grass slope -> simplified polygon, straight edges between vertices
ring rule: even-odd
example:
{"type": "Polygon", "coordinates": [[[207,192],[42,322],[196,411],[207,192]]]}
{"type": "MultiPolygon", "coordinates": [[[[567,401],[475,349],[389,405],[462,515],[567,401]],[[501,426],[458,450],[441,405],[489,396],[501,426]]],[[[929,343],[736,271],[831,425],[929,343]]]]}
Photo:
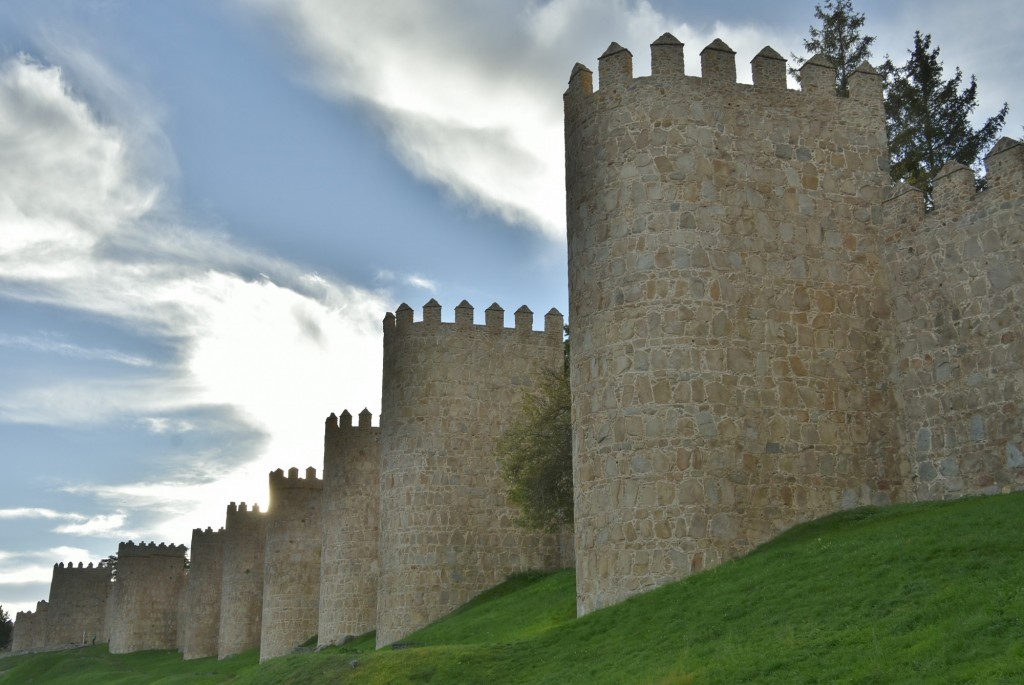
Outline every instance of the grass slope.
{"type": "Polygon", "coordinates": [[[0,685],[32,682],[85,685],[96,683],[230,683],[240,685],[343,683],[352,685],[441,683],[624,684],[680,685],[686,683],[1020,683],[1024,675],[1024,493],[1020,494],[845,512],[795,528],[746,557],[577,620],[573,618],[575,602],[574,579],[571,571],[519,576],[485,594],[443,620],[406,638],[404,649],[373,651],[373,635],[314,654],[296,654],[255,666],[255,655],[219,663],[214,660],[181,661],[172,652],[112,657],[94,649],[0,661],[0,685]]]}

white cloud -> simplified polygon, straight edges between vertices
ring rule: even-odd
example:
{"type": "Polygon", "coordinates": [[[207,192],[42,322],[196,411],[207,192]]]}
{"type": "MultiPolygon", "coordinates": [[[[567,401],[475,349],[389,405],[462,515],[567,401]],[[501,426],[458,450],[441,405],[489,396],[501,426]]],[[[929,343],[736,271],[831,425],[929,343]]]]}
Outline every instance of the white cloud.
{"type": "Polygon", "coordinates": [[[595,66],[597,58],[612,39],[633,49],[637,74],[649,73],[648,45],[668,29],[698,50],[719,35],[750,60],[773,36],[752,26],[717,25],[705,34],[667,18],[646,1],[559,0],[501,4],[453,0],[445,2],[379,2],[375,0],[238,0],[242,5],[268,14],[309,61],[311,74],[307,79],[329,99],[359,102],[371,108],[383,126],[397,157],[417,176],[436,182],[466,204],[539,230],[554,240],[564,240],[564,183],[562,109],[561,97],[573,64],[579,60],[595,66]]]}
{"type": "Polygon", "coordinates": [[[0,346],[33,350],[48,353],[52,353],[62,356],[88,360],[111,361],[129,366],[144,367],[152,366],[154,362],[143,357],[105,348],[87,348],[54,339],[51,335],[42,334],[36,337],[22,336],[17,336],[0,333],[0,346]]]}
{"type": "MultiPolygon", "coordinates": [[[[247,424],[255,439],[236,441],[233,452],[216,458],[233,466],[209,471],[203,454],[186,454],[174,463],[203,473],[159,492],[162,498],[130,497],[132,505],[163,513],[159,524],[131,509],[86,520],[69,520],[59,532],[78,535],[121,534],[127,525],[148,535],[154,525],[178,542],[193,527],[221,518],[227,500],[265,497],[267,473],[273,468],[320,463],[324,415],[343,408],[368,405],[379,414],[380,320],[387,307],[381,294],[328,280],[301,267],[238,244],[223,234],[170,221],[159,176],[149,174],[136,145],[144,145],[146,136],[113,117],[100,118],[69,90],[61,70],[20,57],[0,63],[0,139],[5,140],[0,170],[0,296],[103,315],[172,350],[171,359],[154,365],[129,352],[84,347],[73,342],[6,336],[0,343],[93,360],[112,360],[134,368],[130,378],[101,372],[6,389],[0,398],[0,420],[28,423],[97,424],[127,417],[156,431],[188,429],[188,423],[162,417],[207,408],[228,408],[235,421],[247,424]]],[[[93,64],[90,68],[109,83],[113,78],[93,64]]],[[[143,116],[143,130],[154,120],[143,116]]]]}
{"type": "Polygon", "coordinates": [[[0,509],[0,519],[24,519],[31,518],[54,519],[65,519],[75,521],[82,521],[87,520],[85,516],[73,513],[64,513],[46,508],[10,508],[6,509],[0,509]]]}

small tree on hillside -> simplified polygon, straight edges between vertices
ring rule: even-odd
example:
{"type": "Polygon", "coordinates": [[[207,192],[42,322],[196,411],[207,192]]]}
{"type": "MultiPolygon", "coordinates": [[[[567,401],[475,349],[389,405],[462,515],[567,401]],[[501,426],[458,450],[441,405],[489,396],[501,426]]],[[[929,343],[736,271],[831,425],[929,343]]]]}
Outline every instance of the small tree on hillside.
{"type": "MultiPolygon", "coordinates": [[[[842,95],[848,95],[848,79],[860,64],[871,56],[870,48],[875,40],[875,36],[861,36],[861,30],[865,21],[864,14],[853,11],[852,0],[827,0],[823,5],[815,5],[815,18],[821,22],[819,27],[813,26],[809,28],[809,38],[803,41],[805,50],[811,55],[822,54],[831,60],[837,68],[837,92],[842,95]]],[[[799,67],[807,60],[791,53],[791,58],[797,65],[789,68],[789,73],[800,81],[799,67]]]]}
{"type": "Polygon", "coordinates": [[[975,130],[968,119],[977,107],[977,82],[972,74],[968,86],[961,91],[962,73],[958,67],[950,80],[943,79],[943,67],[938,58],[939,48],[931,49],[931,35],[922,35],[918,30],[907,62],[898,68],[888,57],[880,69],[886,80],[885,105],[891,162],[890,170],[893,180],[908,182],[930,195],[934,178],[944,164],[953,160],[978,169],[980,158],[996,139],[1004,123],[1008,108],[1005,102],[998,114],[987,119],[980,129],[975,130]]]}
{"type": "Polygon", "coordinates": [[[0,650],[6,650],[10,645],[13,634],[13,623],[8,613],[3,608],[0,604],[0,650]]]}
{"type": "MultiPolygon", "coordinates": [[[[503,475],[507,483],[509,500],[522,510],[520,523],[531,528],[552,531],[573,520],[572,435],[570,415],[571,398],[567,368],[545,372],[536,391],[525,396],[521,413],[500,439],[497,448],[502,460],[503,475]]],[[[566,358],[568,354],[568,340],[566,346],[566,358]]]]}

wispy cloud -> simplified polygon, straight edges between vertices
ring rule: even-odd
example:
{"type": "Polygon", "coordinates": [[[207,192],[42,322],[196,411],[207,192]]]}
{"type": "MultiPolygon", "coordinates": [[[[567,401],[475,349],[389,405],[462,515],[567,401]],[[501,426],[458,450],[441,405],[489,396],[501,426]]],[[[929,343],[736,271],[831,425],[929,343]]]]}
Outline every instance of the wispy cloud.
{"type": "MultiPolygon", "coordinates": [[[[128,418],[155,433],[188,431],[197,412],[229,407],[235,431],[247,425],[252,438],[234,441],[232,451],[215,457],[188,453],[175,462],[183,469],[203,474],[162,489],[154,483],[154,498],[123,488],[116,495],[151,513],[147,516],[111,499],[119,511],[88,519],[66,519],[59,532],[76,535],[123,534],[128,526],[147,535],[157,529],[179,541],[194,525],[208,525],[222,516],[226,500],[263,496],[268,471],[293,461],[318,463],[322,449],[322,417],[346,407],[374,405],[379,401],[380,317],[387,307],[381,294],[330,280],[297,265],[240,244],[226,234],[187,223],[171,206],[160,170],[151,170],[155,157],[138,148],[163,135],[152,129],[157,117],[131,110],[102,118],[73,93],[62,70],[22,56],[0,63],[0,139],[5,141],[0,170],[0,296],[101,315],[170,350],[169,360],[156,364],[130,352],[79,345],[76,341],[7,335],[0,344],[99,362],[111,361],[131,368],[131,378],[93,369],[54,381],[6,388],[0,399],[0,420],[24,423],[94,425],[128,418]],[[218,470],[201,464],[219,462],[218,470]]],[[[84,60],[90,79],[84,85],[116,103],[129,99],[130,88],[87,56],[70,51],[69,58],[84,60]]]]}
{"type": "Polygon", "coordinates": [[[0,519],[31,519],[35,518],[50,519],[62,519],[74,521],[85,521],[86,517],[80,514],[59,512],[52,509],[44,508],[10,508],[6,509],[0,509],[0,519]]]}
{"type": "Polygon", "coordinates": [[[554,240],[564,240],[564,177],[561,99],[573,62],[584,60],[596,67],[596,58],[612,40],[634,48],[637,75],[650,72],[646,46],[667,29],[698,49],[719,35],[751,57],[776,35],[746,24],[718,24],[703,32],[665,16],[646,1],[559,0],[519,3],[480,3],[463,0],[439,2],[378,2],[374,0],[236,0],[242,6],[269,14],[311,66],[308,81],[329,99],[362,102],[374,111],[400,160],[417,176],[437,183],[464,203],[542,232],[554,240]],[[565,65],[561,72],[551,70],[554,64],[565,65]]]}
{"type": "Polygon", "coordinates": [[[57,340],[46,334],[42,334],[38,337],[16,336],[0,333],[0,346],[32,350],[85,360],[110,361],[130,366],[147,367],[154,365],[152,361],[143,357],[105,348],[86,348],[70,343],[57,340]]]}

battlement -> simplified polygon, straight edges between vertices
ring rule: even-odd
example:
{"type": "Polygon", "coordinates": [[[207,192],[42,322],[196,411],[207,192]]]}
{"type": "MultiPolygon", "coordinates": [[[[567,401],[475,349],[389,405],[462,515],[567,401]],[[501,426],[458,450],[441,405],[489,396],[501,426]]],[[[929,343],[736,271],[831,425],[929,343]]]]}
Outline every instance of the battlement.
{"type": "MultiPolygon", "coordinates": [[[[348,410],[343,410],[340,417],[331,413],[324,423],[327,431],[344,430],[349,430],[353,428],[352,415],[348,410]]],[[[358,423],[356,428],[372,428],[372,414],[368,409],[364,408],[358,415],[358,423]]]]}
{"type": "Polygon", "coordinates": [[[193,545],[199,542],[214,541],[221,537],[225,530],[223,527],[215,531],[213,528],[208,526],[205,530],[201,528],[194,528],[192,532],[192,539],[193,545]]]}
{"type": "Polygon", "coordinates": [[[142,557],[163,556],[168,557],[183,556],[187,549],[187,545],[168,545],[165,543],[159,543],[151,542],[147,544],[141,541],[137,544],[132,541],[118,543],[118,557],[142,557]]]}
{"type": "MultiPolygon", "coordinates": [[[[728,88],[788,91],[786,60],[773,48],[766,46],[751,61],[752,85],[737,83],[736,52],[720,39],[713,40],[700,53],[701,77],[687,76],[684,70],[684,45],[670,33],[665,33],[651,45],[651,75],[638,77],[633,74],[632,52],[613,41],[598,61],[599,91],[594,91],[592,70],[577,62],[571,73],[565,97],[567,101],[579,101],[598,93],[617,99],[636,86],[644,84],[683,89],[698,87],[728,88]]],[[[827,57],[819,54],[806,61],[799,69],[801,90],[805,95],[841,97],[835,93],[836,68],[827,57]]],[[[882,99],[882,78],[866,61],[850,76],[849,99],[855,101],[867,100],[880,103],[882,99]]]]}
{"type": "Polygon", "coordinates": [[[269,477],[269,486],[271,490],[316,489],[322,488],[322,480],[316,477],[317,472],[315,467],[309,466],[305,471],[305,477],[299,478],[299,469],[295,467],[289,469],[286,476],[284,471],[280,469],[270,472],[269,477]]]}
{"type": "Polygon", "coordinates": [[[262,513],[258,504],[254,503],[250,512],[246,503],[247,502],[242,502],[236,505],[236,502],[230,502],[227,506],[227,515],[230,516],[238,514],[245,514],[247,513],[258,514],[262,513]]]}
{"type": "Polygon", "coordinates": [[[385,343],[393,336],[418,332],[434,332],[441,328],[453,330],[482,331],[497,333],[509,331],[525,335],[535,334],[561,337],[563,332],[564,316],[553,307],[544,317],[544,331],[533,331],[534,313],[523,304],[514,314],[514,328],[506,328],[504,324],[504,309],[495,302],[485,310],[485,322],[482,326],[474,324],[474,307],[464,299],[457,307],[456,305],[454,323],[442,322],[442,307],[436,300],[432,299],[423,306],[421,321],[415,322],[413,309],[404,302],[392,313],[388,312],[383,321],[385,343]]]}
{"type": "Polygon", "coordinates": [[[1011,195],[1018,196],[1024,188],[1024,144],[1012,138],[1002,137],[985,158],[984,188],[979,191],[979,182],[971,168],[952,160],[944,165],[934,180],[930,205],[923,192],[914,187],[904,184],[898,184],[889,191],[886,201],[886,210],[897,224],[928,214],[940,219],[965,213],[977,205],[1002,203],[1011,195]]]}
{"type": "Polygon", "coordinates": [[[81,562],[76,565],[72,562],[68,562],[66,566],[64,562],[54,563],[54,574],[63,573],[94,572],[99,572],[110,573],[110,567],[103,564],[94,565],[91,561],[86,565],[81,562]]]}

